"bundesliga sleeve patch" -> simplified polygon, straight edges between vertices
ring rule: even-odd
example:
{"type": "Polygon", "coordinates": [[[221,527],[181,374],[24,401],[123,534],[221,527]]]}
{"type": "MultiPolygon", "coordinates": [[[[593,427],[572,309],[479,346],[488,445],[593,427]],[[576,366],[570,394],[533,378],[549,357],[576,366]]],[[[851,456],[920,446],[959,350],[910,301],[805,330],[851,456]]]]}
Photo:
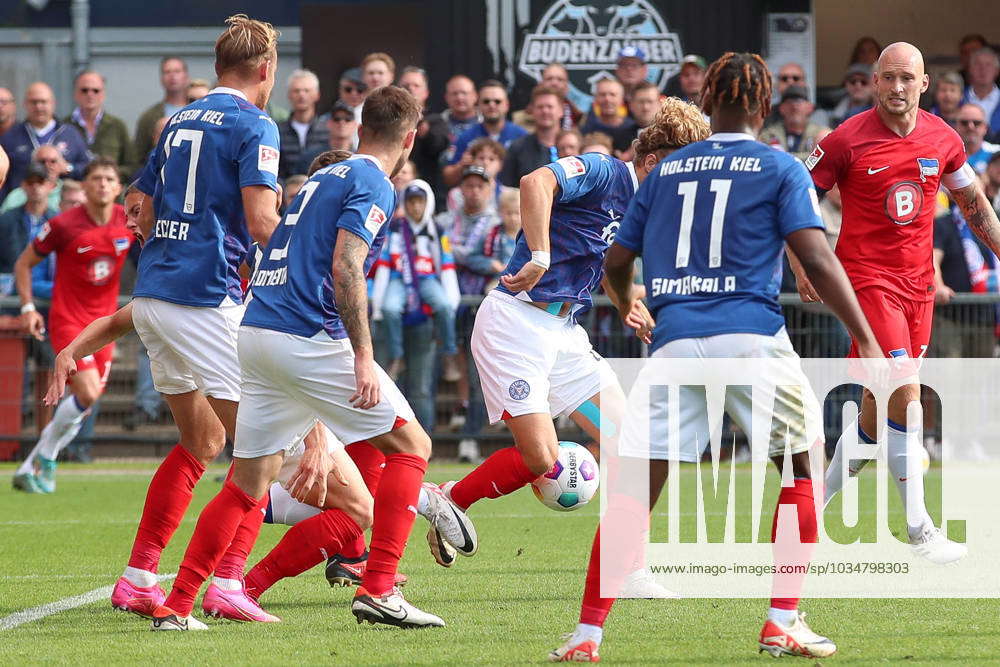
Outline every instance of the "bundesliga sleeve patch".
{"type": "Polygon", "coordinates": [[[40,242],[44,241],[46,237],[50,234],[51,230],[50,223],[46,222],[39,231],[36,236],[36,240],[40,242]]]}
{"type": "Polygon", "coordinates": [[[374,237],[381,227],[386,221],[387,217],[385,212],[377,205],[373,204],[365,220],[365,227],[374,237]]]}
{"type": "Polygon", "coordinates": [[[277,177],[280,151],[273,147],[264,145],[258,146],[258,170],[271,173],[277,177]]]}
{"type": "Polygon", "coordinates": [[[586,171],[586,167],[582,160],[576,157],[570,156],[556,160],[563,170],[567,179],[571,179],[578,176],[583,175],[586,171]]]}
{"type": "Polygon", "coordinates": [[[821,160],[825,153],[821,147],[818,144],[805,160],[804,163],[807,169],[812,170],[817,163],[821,160]]]}

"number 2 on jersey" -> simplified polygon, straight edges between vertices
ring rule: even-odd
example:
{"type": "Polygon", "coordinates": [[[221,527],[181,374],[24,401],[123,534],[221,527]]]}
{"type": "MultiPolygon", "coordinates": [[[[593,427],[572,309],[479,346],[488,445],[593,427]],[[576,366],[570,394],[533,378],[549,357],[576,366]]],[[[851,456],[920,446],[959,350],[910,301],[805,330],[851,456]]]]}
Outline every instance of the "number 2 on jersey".
{"type": "MultiPolygon", "coordinates": [[[[717,268],[721,266],[722,235],[731,184],[731,179],[711,179],[709,188],[715,195],[710,227],[709,246],[709,268],[717,268]]],[[[675,267],[683,268],[688,266],[691,250],[691,234],[694,218],[694,211],[698,185],[698,181],[686,181],[678,183],[678,194],[683,198],[675,267]]]]}
{"type": "MultiPolygon", "coordinates": [[[[295,213],[288,212],[285,216],[284,225],[289,226],[293,226],[297,224],[298,219],[319,185],[319,181],[309,181],[300,188],[301,204],[295,213]]],[[[290,243],[290,236],[284,247],[272,249],[269,255],[269,259],[273,261],[279,261],[285,259],[288,253],[288,247],[290,243]]]]}

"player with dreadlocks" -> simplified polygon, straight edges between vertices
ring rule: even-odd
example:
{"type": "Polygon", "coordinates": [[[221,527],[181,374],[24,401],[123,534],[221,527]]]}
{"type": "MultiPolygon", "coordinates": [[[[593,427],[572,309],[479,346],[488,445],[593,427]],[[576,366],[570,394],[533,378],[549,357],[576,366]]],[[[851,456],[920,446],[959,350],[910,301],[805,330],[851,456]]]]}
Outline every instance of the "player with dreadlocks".
{"type": "MultiPolygon", "coordinates": [[[[801,259],[803,253],[810,257],[805,269],[824,301],[860,342],[862,356],[879,356],[878,347],[844,272],[826,242],[815,190],[803,163],[754,139],[770,109],[770,73],[758,54],[727,53],[709,67],[702,93],[702,111],[711,117],[712,136],[674,151],[660,162],[641,185],[604,259],[609,295],[628,314],[636,297],[631,287],[636,257],[642,256],[648,308],[654,319],[650,348],[650,358],[761,358],[775,361],[762,366],[761,377],[754,387],[727,387],[725,410],[744,433],[753,433],[754,404],[773,408],[772,437],[767,454],[781,471],[789,449],[793,486],[782,486],[777,504],[794,506],[798,523],[777,519],[791,508],[776,512],[772,529],[776,569],[808,562],[818,537],[808,449],[823,442],[821,413],[784,328],[774,276],[786,241],[801,259]],[[785,385],[802,386],[801,399],[776,389],[785,385]]],[[[663,438],[647,443],[649,433],[669,433],[665,419],[673,406],[651,406],[649,424],[625,418],[618,454],[603,462],[609,475],[622,476],[623,470],[649,473],[649,492],[609,485],[607,511],[602,521],[609,557],[602,564],[599,533],[591,554],[579,624],[567,643],[549,655],[555,661],[597,662],[604,623],[614,600],[600,596],[602,579],[606,590],[627,591],[626,573],[642,556],[642,538],[649,530],[649,514],[667,479],[668,461],[699,462],[714,433],[706,432],[707,393],[687,392],[679,413],[680,452],[669,452],[663,438]],[[647,435],[640,445],[629,432],[644,429],[647,435]]],[[[835,652],[835,644],[809,630],[797,608],[803,575],[775,575],[770,608],[759,639],[759,648],[777,656],[827,657],[835,652]]]]}

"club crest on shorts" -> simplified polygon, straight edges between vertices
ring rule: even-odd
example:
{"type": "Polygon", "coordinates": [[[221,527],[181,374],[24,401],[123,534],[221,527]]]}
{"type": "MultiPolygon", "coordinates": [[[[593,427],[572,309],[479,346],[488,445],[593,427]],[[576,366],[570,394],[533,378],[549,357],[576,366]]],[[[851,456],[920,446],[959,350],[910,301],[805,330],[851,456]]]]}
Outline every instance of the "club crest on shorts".
{"type": "Polygon", "coordinates": [[[519,379],[510,384],[509,390],[509,394],[513,400],[522,400],[528,397],[530,393],[530,387],[529,383],[522,379],[519,379]]]}

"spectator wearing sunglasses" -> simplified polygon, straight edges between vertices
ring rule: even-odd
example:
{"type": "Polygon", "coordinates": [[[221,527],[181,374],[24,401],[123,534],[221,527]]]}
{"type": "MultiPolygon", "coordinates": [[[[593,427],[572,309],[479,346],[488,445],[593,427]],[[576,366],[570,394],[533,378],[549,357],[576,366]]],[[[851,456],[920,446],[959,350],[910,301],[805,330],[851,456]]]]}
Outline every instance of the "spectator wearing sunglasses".
{"type": "MultiPolygon", "coordinates": [[[[786,89],[792,86],[800,87],[810,90],[804,68],[799,63],[791,62],[783,65],[776,71],[773,89],[772,112],[765,122],[765,127],[782,124],[782,119],[778,107],[786,89]]],[[[819,126],[829,126],[830,118],[827,111],[815,107],[809,117],[809,122],[819,126]]]]}
{"type": "Polygon", "coordinates": [[[874,91],[872,77],[872,66],[864,63],[854,63],[848,68],[843,80],[845,95],[830,113],[831,127],[835,128],[846,119],[861,112],[872,108],[874,91]]]}
{"type": "Polygon", "coordinates": [[[104,107],[106,95],[104,77],[96,71],[86,70],[77,75],[74,84],[74,98],[76,106],[63,122],[75,126],[84,138],[91,153],[95,156],[111,157],[118,164],[122,179],[128,181],[138,168],[138,161],[133,143],[123,120],[106,112],[104,107]]]}
{"type": "Polygon", "coordinates": [[[339,80],[338,89],[338,100],[342,102],[351,109],[355,116],[355,120],[360,122],[363,103],[367,93],[367,85],[364,83],[360,67],[354,67],[345,71],[339,80]]]}
{"type": "Polygon", "coordinates": [[[982,174],[986,169],[992,155],[1000,149],[1000,145],[995,144],[984,141],[989,129],[984,112],[980,106],[970,103],[966,103],[961,106],[956,117],[955,127],[963,142],[965,149],[968,163],[977,173],[982,174]]]}
{"type": "Polygon", "coordinates": [[[443,170],[443,182],[450,186],[457,185],[465,168],[472,164],[472,158],[466,154],[468,145],[481,137],[488,137],[498,142],[506,149],[514,140],[526,135],[527,131],[506,119],[510,107],[506,88],[497,80],[487,80],[480,85],[478,93],[478,104],[482,121],[463,132],[450,149],[449,164],[443,170]]]}

